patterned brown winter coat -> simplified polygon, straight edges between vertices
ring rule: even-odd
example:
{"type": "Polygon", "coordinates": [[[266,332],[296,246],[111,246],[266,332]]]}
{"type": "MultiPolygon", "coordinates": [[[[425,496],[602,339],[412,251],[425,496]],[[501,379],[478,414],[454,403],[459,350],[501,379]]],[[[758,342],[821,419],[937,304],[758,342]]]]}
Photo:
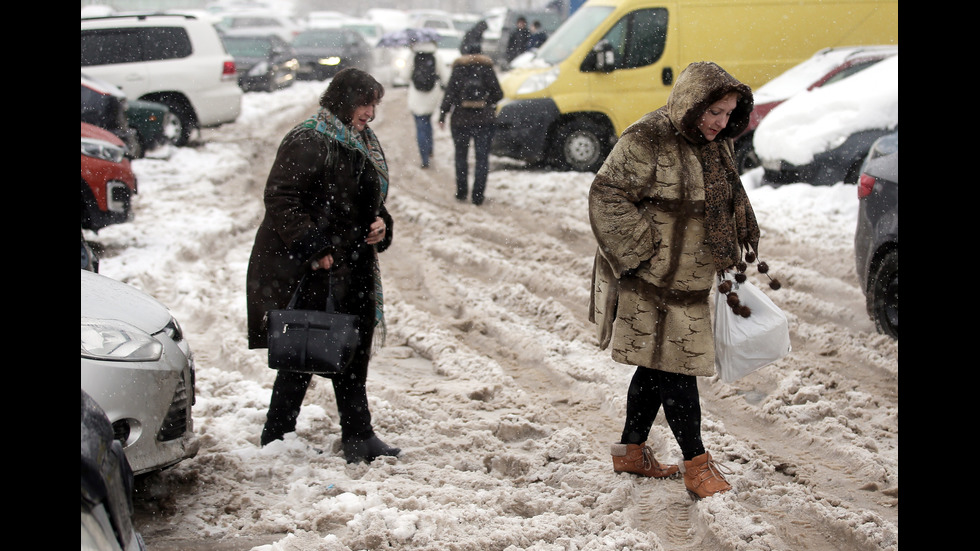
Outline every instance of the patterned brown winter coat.
{"type": "Polygon", "coordinates": [[[746,248],[758,249],[759,229],[734,164],[732,139],[744,129],[753,106],[751,90],[712,62],[691,63],[679,76],[664,107],[649,113],[627,128],[595,177],[589,195],[590,220],[598,245],[594,266],[590,320],[597,323],[600,346],[604,349],[612,342],[612,358],[618,362],[697,376],[709,376],[715,373],[709,294],[718,273],[738,262],[746,248]],[[734,90],[741,96],[725,130],[712,141],[707,140],[696,126],[706,108],[734,90]]]}

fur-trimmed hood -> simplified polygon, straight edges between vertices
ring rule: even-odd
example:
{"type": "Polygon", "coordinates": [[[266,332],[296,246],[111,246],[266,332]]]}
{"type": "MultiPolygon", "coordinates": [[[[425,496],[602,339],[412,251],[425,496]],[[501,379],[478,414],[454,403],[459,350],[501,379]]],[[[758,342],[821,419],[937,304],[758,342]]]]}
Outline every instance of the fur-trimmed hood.
{"type": "Polygon", "coordinates": [[[704,144],[709,142],[697,127],[699,120],[709,106],[731,92],[737,92],[740,97],[726,127],[715,139],[720,140],[737,137],[747,127],[754,102],[752,91],[748,86],[740,82],[719,66],[712,62],[696,62],[687,66],[680,74],[668,98],[666,106],[668,117],[675,129],[689,141],[696,144],[704,144]]]}
{"type": "Polygon", "coordinates": [[[491,58],[484,54],[464,54],[454,60],[453,66],[466,65],[485,65],[493,68],[493,62],[491,58]]]}

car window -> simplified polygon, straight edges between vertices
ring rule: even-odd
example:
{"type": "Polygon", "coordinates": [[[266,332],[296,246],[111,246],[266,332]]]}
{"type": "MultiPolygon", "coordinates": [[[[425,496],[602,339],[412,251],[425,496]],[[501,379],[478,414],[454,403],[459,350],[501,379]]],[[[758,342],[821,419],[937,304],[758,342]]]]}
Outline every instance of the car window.
{"type": "Polygon", "coordinates": [[[227,50],[232,56],[239,57],[263,57],[267,55],[271,49],[271,45],[269,40],[261,38],[225,36],[223,42],[227,50]]]}
{"type": "Polygon", "coordinates": [[[120,29],[109,29],[105,30],[81,31],[81,66],[106,65],[112,64],[136,62],[141,60],[139,35],[134,30],[120,29]]]}
{"type": "Polygon", "coordinates": [[[230,28],[241,28],[264,27],[272,27],[283,26],[281,22],[273,18],[261,17],[234,17],[232,18],[225,18],[225,24],[230,28]]]}
{"type": "Polygon", "coordinates": [[[127,29],[97,29],[81,31],[81,66],[104,65],[181,58],[189,57],[193,51],[186,29],[179,27],[147,27],[127,29]]]}
{"type": "Polygon", "coordinates": [[[825,86],[841,80],[865,69],[880,61],[880,59],[872,59],[861,62],[858,62],[843,69],[838,72],[825,81],[821,86],[825,86]]]}
{"type": "Polygon", "coordinates": [[[342,47],[344,44],[344,36],[341,32],[325,31],[319,31],[315,32],[305,32],[297,35],[293,42],[294,47],[342,47]]]}
{"type": "Polygon", "coordinates": [[[616,23],[603,38],[613,47],[616,68],[621,69],[642,67],[656,62],[662,55],[666,38],[667,26],[667,10],[662,8],[638,10],[629,14],[616,23]]]}

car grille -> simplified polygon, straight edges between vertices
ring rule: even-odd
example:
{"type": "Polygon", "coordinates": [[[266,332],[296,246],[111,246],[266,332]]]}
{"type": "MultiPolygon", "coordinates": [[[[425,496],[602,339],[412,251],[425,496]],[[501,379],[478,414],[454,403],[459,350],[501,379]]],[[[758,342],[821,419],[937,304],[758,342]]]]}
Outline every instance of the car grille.
{"type": "Polygon", "coordinates": [[[157,435],[158,441],[167,441],[180,438],[191,426],[191,406],[194,400],[193,366],[188,370],[182,373],[166,416],[157,435]],[[186,379],[188,372],[192,378],[189,385],[186,379]]]}

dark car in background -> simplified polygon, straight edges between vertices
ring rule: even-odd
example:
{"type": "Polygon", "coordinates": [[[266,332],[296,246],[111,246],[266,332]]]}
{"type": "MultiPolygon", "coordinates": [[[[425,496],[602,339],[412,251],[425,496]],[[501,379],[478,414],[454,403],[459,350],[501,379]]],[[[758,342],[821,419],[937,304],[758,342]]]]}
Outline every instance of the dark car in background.
{"type": "Polygon", "coordinates": [[[857,226],[855,233],[855,258],[857,272],[861,287],[866,297],[867,310],[878,331],[898,340],[898,131],[879,138],[872,146],[861,170],[857,188],[859,205],[857,226]]]}
{"type": "Polygon", "coordinates": [[[126,95],[115,85],[81,74],[81,121],[108,130],[117,136],[126,146],[130,155],[136,157],[141,156],[141,148],[136,130],[130,126],[127,116],[128,102],[126,95]]]}
{"type": "Polygon", "coordinates": [[[116,135],[105,129],[81,121],[81,228],[96,231],[109,225],[127,222],[132,219],[132,196],[137,193],[137,179],[132,169],[127,147],[116,135]]]}
{"type": "Polygon", "coordinates": [[[238,78],[238,82],[243,91],[259,91],[270,92],[291,86],[295,82],[298,66],[296,53],[291,45],[276,34],[259,34],[236,31],[227,31],[221,36],[225,49],[234,57],[238,78]]]}
{"type": "Polygon", "coordinates": [[[166,105],[151,101],[130,99],[116,86],[104,81],[81,74],[81,121],[109,130],[118,136],[128,146],[130,157],[141,158],[148,152],[167,145],[175,145],[182,132],[181,121],[166,105]]]}
{"type": "Polygon", "coordinates": [[[326,28],[308,29],[296,35],[292,42],[299,64],[297,78],[304,80],[324,80],[332,77],[343,68],[354,67],[370,72],[373,70],[373,49],[359,32],[349,28],[326,28]]]}
{"type": "Polygon", "coordinates": [[[144,100],[129,100],[127,110],[127,120],[131,128],[136,130],[142,152],[136,157],[144,156],[149,152],[168,146],[176,146],[183,132],[182,121],[165,104],[144,100]]]}
{"type": "Polygon", "coordinates": [[[759,166],[759,160],[754,150],[752,142],[755,130],[763,118],[776,107],[796,94],[831,84],[865,69],[880,61],[898,53],[898,45],[879,45],[827,48],[821,49],[805,61],[782,73],[753,92],[754,104],[748,125],[736,139],[736,161],[740,174],[759,166]]]}

